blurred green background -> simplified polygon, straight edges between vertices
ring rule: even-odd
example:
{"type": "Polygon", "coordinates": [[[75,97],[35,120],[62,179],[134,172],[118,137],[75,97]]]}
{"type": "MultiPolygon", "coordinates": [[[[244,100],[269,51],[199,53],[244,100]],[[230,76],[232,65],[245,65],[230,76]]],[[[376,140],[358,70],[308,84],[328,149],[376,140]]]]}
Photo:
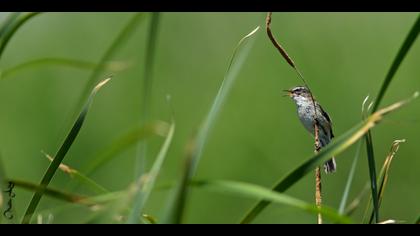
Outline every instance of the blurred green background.
{"type": "MultiPolygon", "coordinates": [[[[158,181],[158,185],[170,183],[179,178],[187,142],[206,115],[216,94],[228,65],[229,59],[238,41],[258,25],[263,26],[257,35],[255,43],[219,115],[205,147],[196,178],[201,179],[225,179],[243,181],[270,187],[282,177],[313,154],[313,141],[297,118],[295,106],[290,99],[282,97],[282,90],[301,84],[293,70],[283,60],[267,38],[264,28],[266,13],[162,13],[158,35],[153,81],[151,119],[169,121],[170,111],[165,99],[166,94],[171,94],[177,127],[173,141],[158,181]]],[[[316,97],[331,116],[337,137],[361,120],[360,109],[363,99],[368,95],[375,96],[397,52],[416,18],[418,13],[273,13],[272,31],[299,66],[316,97]]],[[[26,70],[0,81],[0,146],[7,173],[11,178],[38,183],[49,163],[40,150],[54,154],[62,143],[78,100],[91,71],[48,65],[26,70]]],[[[19,30],[8,45],[0,62],[2,70],[33,59],[51,57],[69,58],[97,62],[133,13],[46,13],[33,18],[19,30]]],[[[145,52],[150,18],[148,13],[135,32],[113,59],[131,63],[128,69],[114,74],[114,78],[96,97],[83,127],[64,162],[77,169],[117,138],[136,127],[140,116],[145,52]]],[[[413,222],[420,213],[420,158],[420,137],[420,101],[416,101],[388,117],[372,131],[378,171],[394,139],[405,139],[393,163],[380,214],[381,220],[392,219],[413,222]]],[[[237,223],[256,201],[194,189],[188,202],[185,223],[237,223]]],[[[390,87],[381,106],[408,97],[420,88],[420,43],[416,42],[409,52],[390,87]]],[[[126,188],[133,180],[136,148],[132,147],[118,156],[91,177],[114,192],[126,188]]],[[[338,208],[355,150],[355,144],[337,158],[338,172],[323,177],[323,204],[338,208]]],[[[291,207],[272,204],[256,219],[255,223],[316,223],[316,217],[291,207]]],[[[314,176],[308,175],[285,193],[309,202],[314,202],[314,176]]],[[[364,145],[349,200],[355,197],[369,179],[364,145]]],[[[82,223],[86,208],[73,206],[54,215],[54,223],[82,223]]],[[[160,190],[153,192],[146,211],[160,219],[170,191],[160,190]]],[[[33,193],[17,188],[14,206],[18,217],[22,216],[33,193]]],[[[58,171],[50,186],[62,190],[69,190],[68,181],[75,181],[58,171]]],[[[161,137],[150,138],[148,161],[149,166],[163,141],[161,137]]],[[[38,210],[58,207],[64,203],[45,196],[38,210]]],[[[360,222],[366,202],[353,215],[354,222],[360,222]]],[[[77,193],[87,193],[86,189],[78,188],[77,193]]],[[[8,13],[0,13],[1,21],[8,13]]]]}

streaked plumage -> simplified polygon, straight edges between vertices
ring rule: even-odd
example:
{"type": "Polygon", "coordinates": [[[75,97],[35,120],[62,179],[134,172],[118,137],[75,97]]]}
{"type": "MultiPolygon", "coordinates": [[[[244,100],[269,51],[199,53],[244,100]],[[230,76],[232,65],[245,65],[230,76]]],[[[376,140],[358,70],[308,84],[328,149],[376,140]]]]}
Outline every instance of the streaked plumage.
{"type": "MultiPolygon", "coordinates": [[[[286,90],[288,94],[295,102],[297,106],[297,110],[298,116],[301,122],[308,132],[310,132],[314,137],[314,115],[316,114],[316,118],[319,124],[319,136],[320,144],[321,148],[326,146],[331,141],[334,136],[332,129],[332,123],[330,118],[321,105],[315,100],[313,104],[312,99],[308,89],[302,86],[298,86],[290,90],[286,90]],[[316,113],[314,111],[314,103],[315,105],[316,113]]],[[[336,164],[333,156],[331,159],[324,163],[324,168],[326,173],[333,173],[336,169],[336,164]]]]}

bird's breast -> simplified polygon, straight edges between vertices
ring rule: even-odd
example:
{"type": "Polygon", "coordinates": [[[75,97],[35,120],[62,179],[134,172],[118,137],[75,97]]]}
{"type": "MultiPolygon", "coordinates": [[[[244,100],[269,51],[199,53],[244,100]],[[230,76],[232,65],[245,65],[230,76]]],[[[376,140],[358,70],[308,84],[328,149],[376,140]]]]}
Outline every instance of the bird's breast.
{"type": "Polygon", "coordinates": [[[307,130],[309,132],[312,134],[314,133],[313,120],[313,114],[314,116],[313,108],[310,106],[298,106],[297,112],[300,120],[303,125],[307,130]]]}

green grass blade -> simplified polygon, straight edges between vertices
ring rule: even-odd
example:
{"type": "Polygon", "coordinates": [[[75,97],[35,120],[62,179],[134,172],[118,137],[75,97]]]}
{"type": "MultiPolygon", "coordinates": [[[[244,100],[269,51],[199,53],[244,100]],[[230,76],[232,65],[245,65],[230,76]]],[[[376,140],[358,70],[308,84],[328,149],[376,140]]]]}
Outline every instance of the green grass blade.
{"type": "MultiPolygon", "coordinates": [[[[160,15],[159,11],[151,13],[151,17],[149,29],[149,33],[147,42],[145,64],[143,80],[143,93],[140,118],[140,124],[142,125],[149,122],[150,116],[150,112],[152,96],[153,72],[154,59],[155,55],[158,31],[159,27],[160,15]]],[[[137,151],[137,156],[135,170],[135,179],[137,179],[144,174],[145,168],[147,164],[147,140],[143,140],[138,144],[137,151]]]]}
{"type": "Polygon", "coordinates": [[[207,140],[209,133],[213,126],[223,104],[233,85],[238,74],[248,55],[253,44],[255,38],[253,37],[258,30],[259,30],[259,26],[252,31],[241,39],[235,48],[231,57],[229,63],[226,73],[218,92],[208,113],[198,133],[196,150],[195,151],[195,156],[192,160],[192,174],[194,174],[198,166],[204,146],[207,140]]]}
{"type": "MultiPolygon", "coordinates": [[[[276,185],[273,189],[278,192],[283,192],[293,185],[308,173],[313,171],[314,168],[332,156],[336,156],[354,143],[362,137],[381,120],[382,120],[383,116],[397,109],[411,101],[417,97],[419,93],[415,93],[413,97],[409,99],[395,103],[372,114],[365,120],[355,126],[344,134],[334,140],[334,141],[324,148],[317,154],[291,172],[276,185]]],[[[249,223],[266,207],[271,203],[268,201],[259,201],[246,215],[242,220],[241,223],[249,223]]]]}
{"type": "Polygon", "coordinates": [[[49,188],[42,187],[39,185],[24,181],[18,180],[9,180],[14,183],[16,187],[22,188],[33,192],[44,191],[44,194],[50,197],[60,200],[67,201],[65,202],[77,203],[81,201],[87,197],[83,196],[77,195],[70,193],[68,193],[48,187],[49,188]]]}
{"type": "MultiPolygon", "coordinates": [[[[110,77],[97,85],[92,91],[83,109],[63,143],[54,158],[53,162],[49,166],[45,174],[44,175],[40,184],[43,188],[47,187],[64,158],[77,136],[80,130],[85,119],[94,97],[100,88],[110,80],[110,77]]],[[[35,211],[44,193],[43,189],[40,189],[34,194],[23,218],[22,223],[29,223],[33,214],[35,211]]]]}
{"type": "Polygon", "coordinates": [[[10,26],[5,29],[5,30],[0,38],[0,59],[8,43],[12,37],[21,26],[30,19],[39,14],[41,13],[37,12],[32,12],[30,13],[23,13],[18,15],[15,20],[12,21],[10,26]]]}
{"type": "Polygon", "coordinates": [[[143,213],[144,207],[153,189],[158,175],[160,171],[162,165],[167,155],[167,152],[172,141],[175,130],[175,122],[172,120],[170,128],[167,136],[160,150],[150,171],[141,177],[139,182],[138,180],[138,187],[139,189],[135,197],[133,207],[126,223],[133,224],[138,223],[139,216],[143,213]]]}
{"type": "Polygon", "coordinates": [[[146,125],[144,127],[138,128],[124,135],[113,142],[113,143],[102,150],[97,154],[85,165],[80,170],[88,176],[94,172],[97,169],[105,164],[110,161],[120,153],[124,151],[131,146],[137,143],[138,141],[157,135],[165,137],[169,131],[169,124],[165,122],[161,121],[157,121],[146,125]]]}
{"type": "Polygon", "coordinates": [[[360,192],[350,203],[347,207],[344,212],[345,215],[350,216],[355,212],[360,205],[362,199],[369,191],[369,186],[370,186],[369,182],[366,182],[365,186],[363,188],[360,192]]]}
{"type": "Polygon", "coordinates": [[[142,217],[144,220],[142,220],[146,223],[151,224],[157,224],[157,220],[152,216],[145,214],[143,214],[142,217]]]}
{"type": "Polygon", "coordinates": [[[195,173],[205,144],[210,131],[222,106],[224,101],[232,86],[251,48],[255,33],[259,30],[259,26],[242,38],[236,46],[230,59],[228,67],[221,85],[210,109],[198,132],[197,136],[194,140],[193,145],[188,149],[192,149],[188,152],[186,164],[181,180],[177,186],[173,196],[170,200],[170,204],[167,210],[164,222],[169,223],[180,223],[182,218],[186,199],[187,197],[188,188],[187,184],[195,173]]]}
{"type": "Polygon", "coordinates": [[[356,151],[352,164],[346,184],[341,201],[340,200],[339,211],[340,214],[344,214],[347,201],[350,190],[351,185],[354,178],[354,175],[359,157],[362,144],[362,141],[359,141],[357,147],[356,151]]]}
{"type": "Polygon", "coordinates": [[[14,13],[10,13],[6,19],[5,19],[0,28],[0,38],[2,38],[6,31],[7,32],[10,28],[12,24],[13,26],[13,23],[18,17],[21,13],[19,12],[12,12],[14,13]]]}
{"type": "Polygon", "coordinates": [[[395,74],[411,47],[415,41],[420,31],[420,14],[407,36],[393,62],[388,72],[377,96],[374,102],[374,106],[372,110],[372,113],[376,111],[378,108],[395,74]]]}
{"type": "Polygon", "coordinates": [[[71,193],[64,192],[59,190],[48,187],[46,188],[39,185],[24,181],[18,180],[9,180],[14,183],[16,187],[19,187],[33,192],[40,191],[45,191],[45,195],[56,199],[65,201],[67,202],[90,206],[98,204],[106,203],[112,201],[120,199],[125,193],[124,191],[110,192],[94,196],[84,196],[71,193]]]}
{"type": "Polygon", "coordinates": [[[120,48],[127,44],[125,43],[135,31],[136,27],[141,23],[144,18],[145,13],[136,13],[127,23],[113,41],[101,58],[98,63],[96,67],[87,81],[84,89],[82,92],[73,115],[70,120],[75,120],[75,116],[76,118],[80,112],[80,108],[82,107],[88,96],[93,87],[97,84],[99,79],[103,77],[101,75],[106,67],[106,65],[112,58],[120,48]]]}
{"type": "Polygon", "coordinates": [[[369,130],[365,136],[366,145],[367,151],[368,163],[370,180],[372,196],[376,224],[377,223],[379,222],[379,207],[378,196],[376,171],[373,147],[373,143],[370,130],[369,130]]]}
{"type": "Polygon", "coordinates": [[[277,203],[295,207],[304,211],[314,214],[320,213],[334,222],[339,223],[352,223],[348,217],[341,215],[333,209],[329,207],[325,206],[319,208],[315,205],[303,201],[284,194],[276,192],[270,189],[256,185],[247,183],[232,181],[216,180],[214,181],[193,181],[191,185],[201,188],[207,189],[211,191],[219,192],[225,194],[232,194],[241,197],[248,197],[256,199],[262,199],[272,201],[273,203],[277,203]]]}
{"type": "MultiPolygon", "coordinates": [[[[59,164],[59,169],[66,174],[72,178],[77,178],[77,180],[93,191],[98,194],[104,194],[109,192],[106,188],[100,185],[93,180],[76,170],[63,163],[59,164]]],[[[53,159],[53,158],[49,155],[45,153],[44,154],[52,163],[53,159]]]]}
{"type": "Polygon", "coordinates": [[[80,183],[81,183],[93,191],[98,194],[102,194],[109,193],[110,191],[92,179],[83,174],[78,171],[73,169],[73,176],[78,179],[80,183]]]}
{"type": "Polygon", "coordinates": [[[415,222],[415,224],[420,224],[420,215],[415,222]]]}
{"type": "MultiPolygon", "coordinates": [[[[383,198],[385,187],[386,186],[389,175],[389,171],[391,163],[395,155],[399,148],[400,143],[405,142],[405,140],[395,140],[392,145],[389,153],[387,157],[384,162],[383,166],[380,172],[380,185],[378,195],[378,207],[380,207],[383,198]]],[[[369,220],[369,223],[372,223],[374,215],[375,212],[373,211],[369,220]]]]}
{"type": "MultiPolygon", "coordinates": [[[[96,63],[81,60],[62,58],[41,58],[39,59],[31,60],[4,70],[0,75],[0,79],[5,79],[14,75],[22,71],[46,65],[55,65],[60,66],[69,67],[82,70],[92,70],[98,67],[96,63]]],[[[106,64],[105,69],[111,72],[117,72],[126,69],[129,65],[123,62],[111,62],[106,64]]]]}
{"type": "MultiPolygon", "coordinates": [[[[350,190],[350,188],[354,178],[354,175],[359,157],[362,143],[362,141],[359,141],[357,147],[356,151],[349,174],[343,194],[342,198],[340,202],[339,211],[340,214],[344,214],[346,204],[350,190]]],[[[362,103],[361,110],[362,119],[366,119],[365,112],[365,105],[369,98],[369,94],[368,97],[367,95],[362,103]]]]}

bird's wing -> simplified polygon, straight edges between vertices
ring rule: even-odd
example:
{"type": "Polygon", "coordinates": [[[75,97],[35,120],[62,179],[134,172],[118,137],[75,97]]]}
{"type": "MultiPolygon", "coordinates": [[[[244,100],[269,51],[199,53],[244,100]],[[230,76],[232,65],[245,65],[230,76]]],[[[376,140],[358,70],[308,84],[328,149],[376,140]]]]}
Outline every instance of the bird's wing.
{"type": "Polygon", "coordinates": [[[318,106],[320,107],[321,112],[324,118],[325,117],[329,123],[330,132],[331,136],[332,139],[334,136],[332,129],[332,122],[329,116],[318,102],[318,106]]]}

